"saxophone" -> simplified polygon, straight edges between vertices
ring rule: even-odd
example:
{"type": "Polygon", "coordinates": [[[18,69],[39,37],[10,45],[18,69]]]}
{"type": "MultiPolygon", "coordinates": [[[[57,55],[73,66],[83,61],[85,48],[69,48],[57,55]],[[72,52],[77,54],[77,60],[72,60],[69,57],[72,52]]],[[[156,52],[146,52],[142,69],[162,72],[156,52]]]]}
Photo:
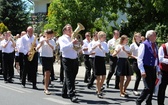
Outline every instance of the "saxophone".
{"type": "Polygon", "coordinates": [[[29,51],[30,53],[28,56],[28,61],[32,61],[35,53],[36,53],[35,46],[36,48],[36,41],[38,37],[36,36],[33,41],[33,42],[29,51]]]}

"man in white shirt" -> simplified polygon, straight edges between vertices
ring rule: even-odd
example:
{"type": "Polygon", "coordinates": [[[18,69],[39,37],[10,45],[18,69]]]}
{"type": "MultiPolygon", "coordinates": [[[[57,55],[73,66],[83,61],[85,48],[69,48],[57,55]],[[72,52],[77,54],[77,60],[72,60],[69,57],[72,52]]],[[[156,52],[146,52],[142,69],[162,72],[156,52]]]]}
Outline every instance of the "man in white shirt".
{"type": "Polygon", "coordinates": [[[147,39],[141,44],[140,45],[138,49],[138,56],[137,60],[138,64],[138,68],[140,69],[141,75],[144,83],[144,87],[143,91],[142,91],[140,96],[138,97],[136,101],[136,105],[141,105],[141,104],[146,98],[146,105],[152,105],[152,99],[153,93],[155,86],[156,77],[157,71],[159,74],[160,70],[158,63],[159,62],[158,55],[158,49],[155,41],[157,36],[155,31],[154,30],[150,30],[146,32],[146,37],[147,39]]]}
{"type": "Polygon", "coordinates": [[[160,64],[159,64],[161,72],[162,77],[161,80],[161,84],[159,86],[158,94],[157,99],[158,105],[165,105],[164,102],[165,98],[165,94],[168,83],[168,42],[164,44],[161,44],[163,45],[159,48],[158,55],[160,64]]]}
{"type": "Polygon", "coordinates": [[[82,51],[84,58],[85,69],[86,69],[84,80],[85,84],[86,82],[87,84],[90,79],[91,73],[91,65],[89,61],[89,55],[90,55],[88,51],[88,46],[91,41],[91,36],[90,32],[86,32],[85,35],[85,39],[83,41],[82,51]]]}
{"type": "Polygon", "coordinates": [[[3,67],[4,81],[6,84],[7,82],[11,83],[13,82],[12,80],[14,72],[13,70],[14,56],[14,49],[16,45],[14,41],[11,37],[10,35],[10,31],[8,31],[5,35],[5,36],[4,40],[1,41],[2,51],[2,57],[3,67]]]}
{"type": "Polygon", "coordinates": [[[24,51],[21,41],[22,35],[23,37],[26,33],[27,32],[23,31],[22,30],[20,38],[18,38],[18,40],[16,42],[16,46],[18,50],[19,54],[19,59],[20,73],[20,79],[22,79],[23,68],[24,56],[24,51]]]}
{"type": "Polygon", "coordinates": [[[62,96],[63,98],[67,98],[69,94],[69,97],[72,102],[76,102],[78,98],[76,98],[74,90],[75,88],[75,80],[78,70],[78,60],[77,51],[73,48],[75,43],[76,44],[78,43],[77,39],[71,39],[72,31],[72,26],[69,24],[67,24],[63,29],[63,34],[59,39],[60,49],[62,53],[62,61],[64,69],[65,76],[63,86],[62,92],[62,96]]]}
{"type": "Polygon", "coordinates": [[[21,42],[23,46],[24,52],[24,68],[22,78],[22,83],[23,87],[25,87],[26,81],[26,75],[28,74],[31,76],[28,78],[32,83],[33,87],[31,88],[36,89],[37,89],[36,84],[37,73],[38,61],[38,54],[36,51],[33,57],[32,61],[30,61],[28,60],[28,56],[32,55],[34,53],[30,51],[31,47],[37,47],[35,46],[39,43],[38,42],[34,35],[33,34],[33,29],[30,25],[27,29],[27,34],[25,35],[21,38],[21,42]],[[36,45],[34,46],[31,45],[36,45]]]}
{"type": "MultiPolygon", "coordinates": [[[[1,75],[3,70],[2,69],[2,46],[0,45],[0,73],[1,75]]],[[[3,35],[4,34],[0,33],[0,44],[1,44],[1,42],[3,39],[3,35]]]]}
{"type": "MultiPolygon", "coordinates": [[[[113,74],[114,74],[117,61],[117,57],[116,56],[112,56],[112,52],[113,54],[112,50],[114,50],[116,45],[115,46],[116,42],[117,40],[118,42],[120,35],[120,34],[118,30],[114,30],[113,34],[113,38],[112,39],[108,41],[108,47],[110,51],[110,60],[109,58],[110,62],[109,60],[110,68],[109,73],[108,73],[106,81],[106,87],[108,88],[109,87],[109,83],[113,74]]],[[[115,89],[119,89],[119,76],[116,76],[115,81],[115,89]]]]}

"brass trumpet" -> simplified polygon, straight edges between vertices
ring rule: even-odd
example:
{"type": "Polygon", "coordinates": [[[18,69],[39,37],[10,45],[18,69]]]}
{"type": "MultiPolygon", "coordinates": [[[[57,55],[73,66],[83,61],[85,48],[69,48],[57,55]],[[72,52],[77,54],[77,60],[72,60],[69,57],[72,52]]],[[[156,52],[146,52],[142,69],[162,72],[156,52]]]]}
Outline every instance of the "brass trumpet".
{"type": "Polygon", "coordinates": [[[73,33],[72,34],[71,40],[72,39],[78,39],[80,41],[78,43],[74,45],[74,50],[79,51],[77,50],[81,49],[82,43],[83,42],[82,37],[80,34],[78,34],[81,30],[85,30],[85,28],[81,23],[77,23],[77,27],[73,33]]]}

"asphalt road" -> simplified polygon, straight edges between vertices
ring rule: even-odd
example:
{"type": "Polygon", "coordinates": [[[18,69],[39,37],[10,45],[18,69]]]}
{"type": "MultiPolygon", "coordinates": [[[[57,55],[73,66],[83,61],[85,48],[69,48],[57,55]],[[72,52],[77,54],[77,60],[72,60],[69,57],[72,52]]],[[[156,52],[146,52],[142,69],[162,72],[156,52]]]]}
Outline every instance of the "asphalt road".
{"type": "MultiPolygon", "coordinates": [[[[22,88],[19,80],[18,77],[17,73],[15,73],[14,83],[4,83],[2,76],[1,74],[0,77],[0,105],[73,105],[78,104],[85,105],[89,104],[98,105],[135,105],[135,101],[137,97],[133,95],[132,91],[134,83],[134,76],[128,87],[127,92],[129,94],[129,98],[123,98],[119,96],[119,91],[118,89],[114,89],[114,77],[110,82],[110,88],[104,90],[104,98],[102,99],[97,98],[96,94],[95,93],[95,87],[93,90],[87,89],[86,84],[87,86],[87,84],[83,82],[83,78],[82,76],[84,73],[84,68],[82,67],[80,67],[80,72],[79,70],[78,76],[76,80],[77,81],[80,83],[76,84],[77,97],[79,98],[79,99],[77,103],[73,103],[68,99],[63,99],[61,96],[62,85],[60,84],[59,79],[55,81],[52,82],[49,88],[49,90],[51,93],[51,95],[45,95],[44,92],[42,81],[42,77],[40,69],[39,71],[37,79],[38,83],[37,84],[38,90],[36,90],[32,89],[32,87],[31,83],[27,82],[26,87],[27,88],[22,88]]],[[[141,91],[143,89],[143,85],[142,80],[139,87],[139,91],[141,91]]],[[[153,97],[153,105],[157,105],[156,97],[153,97]]],[[[168,97],[167,99],[168,93],[167,91],[166,94],[165,104],[168,103],[168,97]]],[[[58,69],[57,65],[54,66],[58,69]]],[[[141,104],[144,105],[145,103],[141,104]]],[[[58,73],[57,71],[56,74],[58,73]]]]}

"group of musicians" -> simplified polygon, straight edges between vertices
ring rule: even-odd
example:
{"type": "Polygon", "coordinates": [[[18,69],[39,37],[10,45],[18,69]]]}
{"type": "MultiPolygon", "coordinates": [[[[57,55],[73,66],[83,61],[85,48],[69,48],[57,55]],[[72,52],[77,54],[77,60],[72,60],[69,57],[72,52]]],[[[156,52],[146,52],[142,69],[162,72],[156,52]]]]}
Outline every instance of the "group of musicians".
{"type": "MultiPolygon", "coordinates": [[[[136,105],[140,105],[146,98],[146,105],[152,105],[152,99],[153,93],[155,86],[155,82],[158,75],[162,75],[162,81],[159,87],[158,96],[158,105],[164,105],[165,92],[168,82],[167,78],[168,76],[168,68],[167,70],[168,62],[167,51],[168,45],[167,43],[163,44],[159,49],[156,43],[156,32],[153,30],[146,31],[145,40],[141,40],[143,39],[140,33],[134,33],[132,44],[130,46],[128,45],[129,39],[127,35],[121,35],[121,38],[119,30],[114,30],[113,34],[113,38],[106,43],[106,33],[102,31],[94,32],[91,39],[91,32],[85,32],[85,38],[81,44],[81,49],[75,50],[74,45],[79,44],[79,40],[76,38],[72,38],[73,29],[71,25],[67,24],[62,28],[63,35],[58,39],[59,49],[61,55],[60,59],[61,63],[61,77],[60,81],[63,82],[62,95],[63,98],[69,98],[73,102],[75,102],[79,99],[76,97],[75,84],[76,76],[78,72],[79,64],[78,59],[78,55],[81,51],[84,58],[84,62],[86,70],[84,80],[85,83],[89,83],[87,85],[88,90],[92,88],[95,80],[96,80],[96,92],[98,98],[103,98],[103,91],[105,87],[103,87],[104,81],[106,80],[106,88],[109,88],[110,80],[114,73],[116,77],[115,82],[115,89],[120,89],[120,97],[129,97],[126,90],[131,80],[131,77],[135,71],[136,79],[133,91],[133,94],[137,96],[136,105]],[[110,69],[106,78],[106,73],[105,58],[108,53],[110,54],[109,59],[110,69]],[[138,92],[138,88],[141,78],[142,77],[144,84],[144,88],[141,93],[138,92]],[[132,68],[129,60],[129,59],[133,60],[132,61],[132,68]]],[[[19,73],[22,86],[25,88],[26,86],[26,79],[32,83],[32,88],[37,89],[36,83],[37,83],[38,56],[39,52],[43,68],[44,80],[44,92],[46,95],[50,95],[48,88],[50,81],[50,77],[53,73],[54,53],[53,53],[56,47],[56,44],[53,38],[54,33],[52,29],[45,30],[43,36],[38,40],[37,36],[35,36],[33,31],[33,27],[29,26],[26,31],[22,31],[15,42],[10,31],[3,33],[0,44],[0,57],[1,67],[0,72],[3,72],[4,82],[7,83],[13,83],[14,71],[13,64],[14,66],[14,61],[17,62],[15,66],[19,73]]]]}

